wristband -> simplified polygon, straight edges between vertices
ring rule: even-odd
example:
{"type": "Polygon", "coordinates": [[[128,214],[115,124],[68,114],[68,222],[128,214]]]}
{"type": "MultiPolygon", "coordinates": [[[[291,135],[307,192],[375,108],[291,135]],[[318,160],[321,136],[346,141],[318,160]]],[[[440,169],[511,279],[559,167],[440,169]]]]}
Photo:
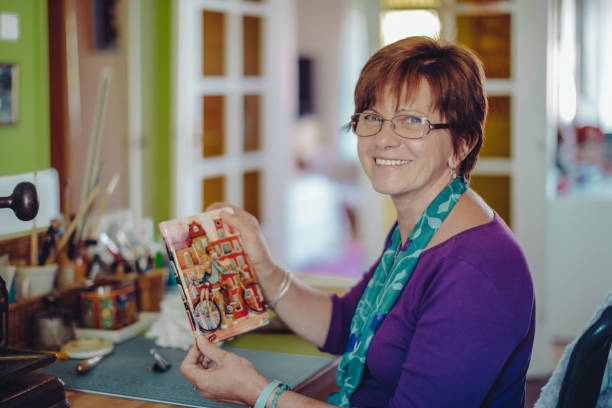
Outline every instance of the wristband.
{"type": "Polygon", "coordinates": [[[280,385],[280,381],[274,380],[265,387],[258,397],[255,404],[253,408],[265,408],[267,401],[272,393],[276,387],[280,385]]]}
{"type": "Polygon", "coordinates": [[[284,391],[291,389],[291,387],[287,385],[283,384],[280,384],[276,391],[275,395],[270,406],[270,408],[276,408],[277,403],[280,396],[284,391]]]}
{"type": "Polygon", "coordinates": [[[269,303],[269,307],[273,309],[277,306],[276,305],[280,300],[287,292],[291,284],[291,274],[286,270],[284,270],[284,274],[283,281],[282,281],[277,294],[273,301],[269,303]]]}

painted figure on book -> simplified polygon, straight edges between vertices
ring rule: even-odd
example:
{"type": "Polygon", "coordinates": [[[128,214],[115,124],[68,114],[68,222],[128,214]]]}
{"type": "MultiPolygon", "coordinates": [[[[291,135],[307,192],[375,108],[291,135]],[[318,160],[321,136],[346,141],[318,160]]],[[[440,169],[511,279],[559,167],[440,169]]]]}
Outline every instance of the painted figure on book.
{"type": "Polygon", "coordinates": [[[195,323],[203,332],[220,339],[224,336],[231,336],[239,333],[241,329],[234,327],[234,323],[240,321],[240,328],[255,327],[267,321],[264,304],[264,297],[248,258],[244,252],[239,237],[233,229],[224,223],[220,217],[208,213],[189,217],[187,222],[177,220],[165,222],[162,229],[173,244],[169,245],[174,249],[180,273],[184,278],[185,292],[188,299],[189,311],[195,323]],[[252,311],[263,314],[257,320],[253,320],[252,311]],[[218,330],[225,330],[222,335],[218,330]],[[244,319],[250,320],[245,324],[244,319]]]}

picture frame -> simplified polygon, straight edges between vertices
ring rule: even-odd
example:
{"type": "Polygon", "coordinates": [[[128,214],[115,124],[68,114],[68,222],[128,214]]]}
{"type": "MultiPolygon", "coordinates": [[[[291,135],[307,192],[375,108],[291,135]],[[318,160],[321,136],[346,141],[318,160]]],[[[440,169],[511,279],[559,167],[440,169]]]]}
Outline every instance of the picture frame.
{"type": "Polygon", "coordinates": [[[117,0],[92,0],[93,22],[93,44],[95,49],[103,51],[111,51],[117,49],[117,38],[118,36],[116,16],[117,10],[117,0]]]}
{"type": "Polygon", "coordinates": [[[19,93],[19,70],[17,64],[5,63],[0,63],[0,125],[13,125],[17,123],[18,119],[18,111],[19,101],[18,97],[19,93]]]}

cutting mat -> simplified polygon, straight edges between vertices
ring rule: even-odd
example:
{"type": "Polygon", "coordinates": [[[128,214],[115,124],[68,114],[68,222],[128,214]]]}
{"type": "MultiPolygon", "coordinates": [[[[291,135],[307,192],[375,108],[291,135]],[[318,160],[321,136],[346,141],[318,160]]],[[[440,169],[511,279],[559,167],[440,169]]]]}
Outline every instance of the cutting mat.
{"type": "MultiPolygon", "coordinates": [[[[233,404],[219,403],[203,399],[186,379],[179,374],[179,367],[186,353],[184,350],[156,347],[162,355],[172,366],[168,371],[161,373],[149,371],[147,367],[153,363],[153,359],[149,354],[149,349],[156,346],[152,340],[138,337],[115,346],[115,352],[104,360],[88,374],[80,376],[75,373],[76,360],[64,360],[44,369],[41,372],[59,377],[64,381],[66,389],[103,395],[192,407],[227,408],[239,406],[233,404]]],[[[268,379],[276,379],[293,387],[297,386],[333,362],[332,358],[260,351],[235,348],[236,349],[225,348],[247,359],[268,379]]]]}

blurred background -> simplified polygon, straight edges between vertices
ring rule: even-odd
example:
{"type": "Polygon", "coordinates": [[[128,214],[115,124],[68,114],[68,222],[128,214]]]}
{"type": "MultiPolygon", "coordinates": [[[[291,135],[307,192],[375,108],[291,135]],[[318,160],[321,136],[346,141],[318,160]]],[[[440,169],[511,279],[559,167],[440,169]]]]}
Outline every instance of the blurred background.
{"type": "Polygon", "coordinates": [[[357,160],[355,136],[342,130],[353,111],[353,89],[364,62],[381,46],[410,35],[425,35],[467,45],[481,57],[485,67],[490,108],[484,146],[471,184],[512,228],[525,252],[535,281],[538,305],[538,330],[530,375],[548,375],[554,365],[556,348],[577,335],[612,286],[610,234],[612,223],[612,77],[612,31],[606,23],[612,19],[612,4],[606,0],[487,1],[459,0],[1,0],[0,15],[0,177],[52,168],[58,170],[61,213],[69,213],[83,204],[92,172],[101,186],[107,186],[116,173],[121,177],[105,208],[109,211],[129,210],[135,218],[157,222],[200,212],[214,201],[227,201],[245,208],[259,219],[275,259],[294,271],[358,279],[380,253],[386,232],[396,218],[389,200],[373,192],[357,160]]]}

